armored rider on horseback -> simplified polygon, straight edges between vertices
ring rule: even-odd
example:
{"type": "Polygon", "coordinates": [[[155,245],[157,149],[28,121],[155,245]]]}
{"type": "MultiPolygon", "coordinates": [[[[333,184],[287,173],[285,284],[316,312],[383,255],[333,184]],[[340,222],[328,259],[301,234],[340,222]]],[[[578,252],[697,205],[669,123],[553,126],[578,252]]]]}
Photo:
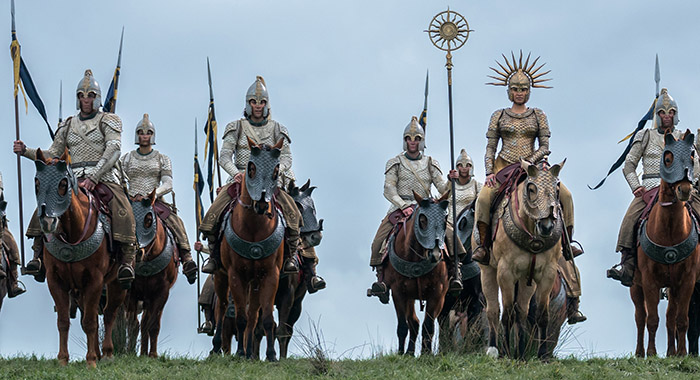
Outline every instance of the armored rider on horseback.
{"type": "Polygon", "coordinates": [[[310,293],[325,288],[326,284],[324,279],[316,274],[315,269],[318,259],[313,247],[304,248],[300,246],[300,229],[302,222],[301,215],[293,199],[285,191],[290,181],[294,180],[294,174],[292,170],[292,157],[290,149],[291,140],[286,127],[271,118],[268,91],[263,78],[259,75],[246,93],[246,102],[243,118],[229,123],[224,131],[222,148],[220,152],[219,164],[230,176],[226,185],[222,187],[203,220],[200,230],[207,239],[211,253],[208,261],[201,270],[205,273],[213,273],[220,267],[219,234],[220,220],[232,199],[229,189],[233,183],[240,183],[250,156],[249,138],[257,144],[273,145],[280,139],[284,140],[280,158],[279,192],[276,196],[276,200],[286,221],[286,244],[289,249],[283,265],[283,273],[295,273],[299,271],[296,254],[300,253],[302,266],[310,293]]]}
{"type": "Polygon", "coordinates": [[[0,220],[2,231],[2,248],[6,254],[9,274],[1,269],[0,265],[0,281],[8,281],[8,290],[7,294],[9,298],[13,298],[26,292],[26,290],[18,286],[18,272],[17,268],[20,264],[19,250],[16,242],[10,230],[5,213],[6,202],[4,199],[4,188],[1,173],[0,175],[0,220]]]}
{"type": "MultiPolygon", "coordinates": [[[[137,250],[134,219],[128,198],[121,184],[121,175],[118,164],[120,154],[122,123],[120,118],[115,114],[101,111],[101,91],[89,68],[76,88],[76,105],[79,113],[60,124],[47,156],[60,157],[66,149],[71,157],[71,167],[75,175],[79,180],[79,186],[89,192],[111,193],[112,197],[108,204],[111,215],[113,238],[121,250],[121,264],[118,270],[118,280],[123,288],[129,288],[134,278],[133,262],[137,250]]],[[[35,276],[38,282],[45,280],[45,271],[41,262],[44,243],[44,239],[39,222],[39,216],[35,210],[27,230],[26,236],[33,239],[34,258],[26,265],[26,272],[35,276]]],[[[37,149],[28,148],[21,140],[14,141],[13,151],[35,161],[37,149]]]]}
{"type": "Polygon", "coordinates": [[[137,124],[135,132],[135,143],[140,147],[122,156],[121,161],[122,169],[128,182],[128,194],[136,201],[141,201],[155,190],[157,208],[168,209],[167,216],[162,222],[172,231],[177,245],[183,273],[191,285],[195,282],[198,269],[196,263],[192,260],[189,243],[183,222],[176,213],[177,209],[172,205],[166,203],[163,197],[173,190],[172,165],[170,158],[166,155],[152,148],[155,143],[156,135],[155,126],[150,120],[148,114],[144,114],[143,119],[137,124]]]}
{"type": "MultiPolygon", "coordinates": [[[[546,162],[546,158],[549,153],[549,141],[551,134],[546,115],[541,109],[526,107],[531,88],[551,88],[540,83],[550,80],[540,77],[550,72],[536,73],[543,65],[533,69],[540,57],[530,63],[530,54],[522,65],[522,51],[518,63],[512,53],[512,63],[504,56],[506,66],[498,63],[502,71],[492,68],[500,77],[493,77],[497,82],[487,84],[499,86],[507,86],[508,99],[513,103],[510,108],[499,109],[492,114],[486,135],[487,139],[485,158],[486,176],[485,185],[478,195],[475,210],[475,224],[473,238],[476,247],[473,254],[473,260],[484,265],[489,265],[492,233],[491,228],[491,208],[498,194],[501,184],[496,177],[502,178],[508,171],[520,166],[520,160],[524,159],[531,163],[546,162]],[[499,139],[502,145],[500,152],[496,155],[499,139]],[[539,143],[535,150],[535,141],[539,143]]],[[[583,322],[586,318],[578,309],[580,291],[579,276],[566,276],[567,272],[575,275],[578,271],[572,261],[567,261],[573,267],[563,271],[570,291],[568,295],[571,307],[568,312],[569,323],[583,322]]],[[[574,206],[571,194],[564,184],[559,183],[559,197],[561,204],[564,224],[570,242],[572,238],[574,225],[574,206]]],[[[564,242],[563,247],[569,257],[581,255],[582,251],[576,247],[564,242]]]]}
{"type": "MultiPolygon", "coordinates": [[[[425,132],[414,115],[411,121],[406,127],[403,134],[403,152],[388,160],[385,169],[384,195],[391,205],[386,215],[380,224],[371,246],[371,253],[370,266],[376,270],[377,281],[373,283],[368,291],[368,296],[377,296],[382,303],[388,303],[389,297],[389,290],[383,280],[383,270],[382,266],[385,241],[398,221],[408,217],[413,213],[415,204],[414,191],[423,198],[431,197],[431,186],[435,186],[441,195],[449,190],[448,182],[444,177],[438,162],[430,156],[424,155],[425,143],[425,132]]],[[[461,257],[466,253],[462,244],[454,245],[452,227],[448,225],[446,231],[446,236],[450,252],[461,257]]],[[[461,274],[449,280],[449,292],[462,290],[461,274]]],[[[447,265],[453,265],[454,260],[449,259],[447,265]]],[[[452,274],[456,272],[451,268],[447,271],[452,274]]]]}
{"type": "MultiPolygon", "coordinates": [[[[630,287],[633,283],[633,279],[637,263],[637,225],[647,205],[645,194],[658,188],[661,180],[660,172],[661,156],[664,150],[664,135],[669,132],[678,140],[684,133],[674,127],[679,123],[677,102],[668,94],[667,89],[663,87],[655,104],[653,129],[644,129],[636,133],[629,152],[626,157],[623,173],[629,185],[634,197],[623,219],[619,232],[616,248],[616,252],[621,252],[621,262],[607,270],[607,277],[619,281],[625,286],[630,287]],[[636,171],[640,159],[643,167],[642,182],[640,183],[636,171]]],[[[693,190],[693,199],[690,203],[696,215],[700,215],[700,202],[698,202],[697,190],[693,190]]],[[[694,160],[696,168],[694,182],[700,172],[697,168],[698,157],[696,153],[694,160]]]]}

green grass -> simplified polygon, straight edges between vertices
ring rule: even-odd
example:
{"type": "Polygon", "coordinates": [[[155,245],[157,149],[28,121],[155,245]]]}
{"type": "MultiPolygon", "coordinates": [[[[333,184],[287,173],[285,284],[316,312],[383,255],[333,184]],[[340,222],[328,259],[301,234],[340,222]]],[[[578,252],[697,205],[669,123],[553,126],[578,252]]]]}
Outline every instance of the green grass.
{"type": "Polygon", "coordinates": [[[119,357],[112,362],[99,363],[97,369],[87,369],[84,362],[72,362],[66,367],[60,367],[56,360],[32,358],[0,358],[0,378],[4,380],[17,379],[97,379],[101,380],[120,379],[184,379],[193,380],[216,379],[306,379],[312,378],[353,379],[386,379],[390,380],[417,379],[424,380],[436,378],[445,379],[595,379],[696,379],[700,377],[700,358],[656,358],[644,360],[632,358],[578,360],[574,359],[554,360],[548,363],[533,360],[524,362],[504,359],[495,360],[481,355],[453,355],[413,358],[388,355],[374,359],[329,361],[323,366],[310,359],[290,359],[277,363],[256,362],[228,357],[218,357],[201,360],[178,358],[165,358],[153,359],[128,356],[119,357]]]}

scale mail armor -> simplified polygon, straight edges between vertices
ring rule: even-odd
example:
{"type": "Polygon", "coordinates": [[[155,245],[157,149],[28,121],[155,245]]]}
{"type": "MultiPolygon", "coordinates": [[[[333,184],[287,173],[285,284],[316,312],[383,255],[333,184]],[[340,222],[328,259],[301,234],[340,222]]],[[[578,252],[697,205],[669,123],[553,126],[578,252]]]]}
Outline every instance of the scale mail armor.
{"type": "Polygon", "coordinates": [[[485,156],[486,175],[494,174],[494,167],[499,137],[502,141],[502,149],[497,156],[509,163],[519,162],[520,157],[534,164],[549,154],[549,141],[551,134],[546,116],[543,111],[537,108],[530,108],[526,112],[519,114],[513,112],[509,109],[496,110],[492,115],[486,135],[488,141],[485,156]],[[537,138],[539,145],[535,151],[535,142],[537,138]]]}
{"type": "MultiPolygon", "coordinates": [[[[95,116],[84,121],[77,115],[67,119],[59,127],[56,133],[54,142],[48,150],[48,157],[60,157],[66,147],[71,157],[71,167],[77,178],[88,178],[96,183],[103,182],[120,183],[121,175],[116,165],[120,155],[122,124],[121,120],[116,114],[99,112],[95,116]]],[[[33,160],[36,158],[36,149],[27,148],[25,156],[33,160]]]]}
{"type": "Polygon", "coordinates": [[[392,203],[387,213],[391,213],[398,209],[403,209],[416,202],[412,191],[416,191],[423,199],[431,196],[430,189],[434,184],[440,194],[448,190],[449,184],[444,177],[438,162],[431,157],[423,155],[417,160],[407,159],[403,153],[387,161],[385,172],[384,197],[392,203]]]}
{"type": "MultiPolygon", "coordinates": [[[[457,216],[473,201],[475,200],[483,185],[476,180],[472,177],[470,181],[463,185],[456,181],[455,184],[455,192],[456,206],[457,216]]],[[[448,221],[452,222],[452,206],[448,207],[448,221]]],[[[449,199],[451,203],[451,197],[447,199],[449,199]]]]}
{"type": "Polygon", "coordinates": [[[171,161],[169,157],[154,149],[148,154],[144,155],[135,150],[125,154],[121,159],[122,168],[127,178],[129,184],[128,193],[131,197],[138,195],[147,196],[156,188],[156,196],[161,197],[173,190],[172,167],[171,161]]]}
{"type": "MultiPolygon", "coordinates": [[[[623,172],[626,179],[632,191],[643,185],[648,190],[660,185],[660,163],[664,148],[664,134],[655,129],[646,129],[636,134],[630,150],[626,157],[623,172]],[[641,184],[636,171],[636,169],[640,160],[642,161],[643,174],[641,184]]],[[[677,139],[681,137],[682,131],[674,129],[671,134],[677,139]]]]}
{"type": "Polygon", "coordinates": [[[286,188],[291,180],[294,180],[294,174],[291,168],[292,164],[292,157],[290,147],[291,140],[287,128],[275,120],[268,120],[264,125],[258,126],[253,125],[245,118],[228,123],[224,132],[222,148],[220,154],[219,164],[230,176],[226,183],[233,183],[233,178],[236,174],[245,170],[250,157],[250,150],[246,136],[250,137],[255,143],[260,144],[274,145],[281,138],[285,139],[281,151],[280,160],[280,166],[279,187],[286,188]]]}

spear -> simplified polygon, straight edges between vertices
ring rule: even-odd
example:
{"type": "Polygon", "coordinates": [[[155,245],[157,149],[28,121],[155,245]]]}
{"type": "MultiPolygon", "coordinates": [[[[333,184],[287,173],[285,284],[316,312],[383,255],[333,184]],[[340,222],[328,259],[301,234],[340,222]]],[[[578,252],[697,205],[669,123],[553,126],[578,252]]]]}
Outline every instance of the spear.
{"type": "Polygon", "coordinates": [[[659,92],[660,76],[660,70],[659,65],[658,54],[656,54],[655,67],[655,78],[654,76],[656,87],[656,98],[658,98],[660,91],[659,92]]]}
{"type": "Polygon", "coordinates": [[[58,124],[60,125],[62,122],[63,121],[62,116],[62,79],[60,82],[59,107],[59,113],[58,124]]]}
{"type": "MultiPolygon", "coordinates": [[[[212,114],[211,117],[211,121],[215,120],[214,113],[214,102],[212,82],[210,67],[209,60],[207,56],[208,83],[209,84],[210,100],[211,108],[210,110],[212,114]]],[[[219,188],[222,186],[221,175],[220,171],[218,167],[218,148],[216,140],[213,145],[214,152],[216,159],[217,164],[214,168],[215,171],[216,169],[219,188]]],[[[216,136],[213,137],[216,138],[216,136]]]]}
{"type": "MultiPolygon", "coordinates": [[[[200,226],[201,210],[201,196],[200,192],[201,172],[199,165],[198,159],[197,136],[197,120],[195,117],[194,155],[194,185],[193,185],[195,193],[195,209],[196,231],[196,241],[200,242],[200,234],[199,230],[200,226]]],[[[201,293],[200,276],[198,275],[196,279],[197,283],[197,305],[199,302],[199,298],[201,293]]],[[[201,332],[201,313],[198,307],[197,313],[198,319],[197,329],[199,334],[201,332]]],[[[196,258],[197,256],[197,268],[200,268],[200,260],[201,252],[197,250],[196,258]]]]}

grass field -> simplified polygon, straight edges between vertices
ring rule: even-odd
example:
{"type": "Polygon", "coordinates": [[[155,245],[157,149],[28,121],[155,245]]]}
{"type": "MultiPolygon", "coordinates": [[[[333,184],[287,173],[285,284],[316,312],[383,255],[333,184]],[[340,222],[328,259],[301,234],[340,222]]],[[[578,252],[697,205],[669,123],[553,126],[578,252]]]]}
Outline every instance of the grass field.
{"type": "Polygon", "coordinates": [[[413,358],[390,355],[374,359],[360,360],[322,361],[307,359],[290,359],[277,363],[256,362],[228,357],[217,357],[201,360],[165,357],[157,359],[141,358],[130,356],[117,357],[113,362],[100,362],[95,370],[86,369],[84,362],[72,362],[66,367],[60,367],[56,360],[35,358],[0,358],[0,378],[4,380],[17,379],[91,379],[107,380],[114,379],[186,379],[193,380],[216,379],[306,379],[313,378],[394,380],[413,379],[529,379],[696,379],[700,377],[700,358],[657,358],[642,360],[632,358],[579,360],[575,359],[554,360],[548,363],[533,360],[524,362],[504,359],[495,360],[482,355],[450,355],[413,358]]]}

